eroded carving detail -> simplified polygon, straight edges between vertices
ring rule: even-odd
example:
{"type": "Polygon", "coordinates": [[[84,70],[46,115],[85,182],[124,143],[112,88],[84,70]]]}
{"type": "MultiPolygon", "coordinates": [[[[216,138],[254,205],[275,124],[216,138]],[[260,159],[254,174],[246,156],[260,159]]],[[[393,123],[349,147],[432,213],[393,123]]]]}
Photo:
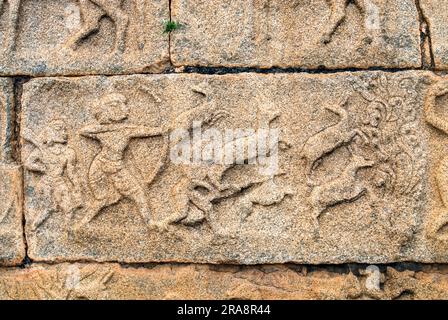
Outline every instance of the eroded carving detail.
{"type": "Polygon", "coordinates": [[[66,44],[69,47],[75,50],[79,47],[82,41],[98,31],[100,27],[100,21],[105,16],[109,17],[115,23],[115,42],[113,52],[116,53],[124,52],[125,46],[126,35],[129,23],[129,17],[122,9],[123,0],[79,0],[80,9],[83,20],[83,24],[80,30],[70,37],[66,44]]]}
{"type": "Polygon", "coordinates": [[[0,179],[0,225],[4,223],[7,219],[14,211],[16,204],[17,198],[14,191],[15,191],[9,184],[9,179],[5,178],[0,179]]]}
{"type": "Polygon", "coordinates": [[[335,107],[331,106],[326,106],[325,108],[339,116],[340,118],[339,122],[335,125],[326,128],[309,138],[303,147],[301,152],[300,157],[306,160],[306,174],[309,176],[316,167],[319,161],[325,156],[341,146],[350,144],[356,135],[358,135],[366,140],[367,139],[364,133],[358,129],[350,129],[349,118],[347,111],[343,107],[347,102],[346,98],[344,102],[335,107]]]}
{"type": "MultiPolygon", "coordinates": [[[[437,187],[441,202],[441,206],[436,210],[434,220],[431,224],[430,236],[440,237],[447,230],[445,230],[448,223],[448,157],[444,156],[439,162],[435,171],[435,178],[437,187]]],[[[448,136],[448,122],[446,117],[438,112],[438,99],[448,95],[448,80],[439,80],[428,89],[425,102],[425,118],[428,123],[448,136]]]]}
{"type": "Polygon", "coordinates": [[[6,27],[6,33],[4,39],[3,49],[6,53],[10,53],[14,51],[16,47],[17,26],[19,15],[21,0],[0,0],[0,15],[6,15],[7,24],[6,27]],[[8,3],[8,12],[4,12],[4,8],[6,7],[6,3],[8,3]]]}
{"type": "Polygon", "coordinates": [[[132,139],[139,139],[162,135],[165,129],[128,124],[126,123],[129,113],[126,98],[120,94],[111,94],[102,98],[97,107],[98,109],[96,115],[99,124],[86,126],[80,132],[80,136],[98,141],[102,150],[97,154],[90,165],[89,172],[89,185],[94,199],[80,225],[89,223],[103,209],[117,203],[125,197],[131,199],[137,206],[140,214],[145,222],[150,225],[152,221],[150,208],[145,191],[146,187],[153,181],[142,181],[127,168],[124,161],[124,154],[132,139]]]}
{"type": "MultiPolygon", "coordinates": [[[[291,189],[278,185],[275,181],[275,177],[284,174],[280,172],[270,175],[253,176],[243,183],[223,182],[226,173],[237,166],[237,162],[227,163],[215,163],[211,160],[209,164],[191,165],[182,166],[184,178],[172,189],[172,195],[176,200],[176,209],[173,215],[167,218],[162,224],[165,229],[169,224],[180,223],[187,225],[193,225],[206,221],[210,222],[210,215],[213,211],[214,205],[228,198],[235,197],[239,198],[238,207],[240,217],[244,221],[253,211],[254,205],[268,206],[279,203],[287,196],[295,193],[291,189]]],[[[229,116],[228,112],[219,108],[212,104],[207,103],[200,107],[189,111],[176,118],[174,127],[193,130],[195,123],[205,124],[210,127],[220,120],[229,116]]],[[[254,131],[250,134],[240,137],[236,137],[223,145],[223,150],[237,150],[240,145],[247,151],[250,146],[257,146],[258,132],[254,131]]],[[[278,110],[265,110],[259,107],[257,129],[269,129],[271,125],[280,115],[278,110]]],[[[254,163],[253,155],[244,151],[239,163],[248,164],[254,163]]],[[[277,152],[278,142],[270,139],[266,147],[270,154],[277,152]]],[[[193,149],[203,150],[203,141],[199,141],[200,146],[194,145],[193,149]]],[[[283,149],[289,148],[288,144],[283,141],[283,149]]]]}
{"type": "Polygon", "coordinates": [[[331,11],[330,22],[329,22],[327,31],[323,35],[321,39],[322,43],[329,43],[333,35],[336,31],[342,22],[343,22],[347,15],[347,7],[352,3],[355,5],[363,16],[366,14],[365,0],[355,0],[351,1],[345,0],[329,0],[331,11]]]}
{"type": "Polygon", "coordinates": [[[11,281],[2,285],[4,291],[9,298],[15,300],[25,296],[29,299],[56,300],[96,300],[108,298],[108,287],[114,275],[114,271],[110,268],[103,268],[95,266],[89,266],[79,267],[76,265],[71,265],[67,267],[60,267],[54,272],[48,272],[44,269],[40,270],[36,270],[28,277],[23,277],[21,281],[11,281]]]}
{"type": "Polygon", "coordinates": [[[25,130],[23,136],[25,140],[34,145],[35,149],[31,153],[25,161],[25,168],[30,171],[42,175],[39,184],[39,192],[46,201],[45,208],[42,208],[41,213],[32,220],[31,229],[35,230],[41,225],[55,212],[62,211],[65,217],[68,225],[72,222],[73,216],[76,210],[82,207],[80,186],[77,175],[76,168],[77,158],[74,150],[68,146],[68,134],[65,122],[61,120],[53,120],[41,134],[37,136],[30,130],[25,130]]]}
{"type": "MultiPolygon", "coordinates": [[[[378,24],[379,15],[378,8],[369,0],[326,0],[330,8],[331,12],[327,25],[324,29],[324,31],[320,40],[321,44],[327,44],[331,42],[333,37],[335,33],[341,25],[345,20],[347,16],[348,7],[352,5],[356,7],[365,22],[365,25],[370,27],[373,29],[377,29],[380,27],[373,24],[378,24]]],[[[297,0],[292,2],[293,8],[297,8],[301,3],[302,5],[302,0],[297,0]]]]}
{"type": "Polygon", "coordinates": [[[313,215],[316,223],[321,214],[327,209],[338,204],[355,201],[365,194],[367,190],[367,186],[357,178],[357,174],[360,169],[365,168],[372,167],[375,163],[362,157],[357,155],[353,155],[347,167],[338,178],[325,184],[314,187],[311,193],[310,199],[315,211],[313,215]]]}
{"type": "Polygon", "coordinates": [[[415,135],[418,123],[416,111],[413,107],[416,97],[415,84],[409,83],[410,80],[405,78],[392,82],[385,75],[362,81],[354,81],[355,94],[336,107],[324,107],[340,117],[336,124],[325,128],[311,137],[305,143],[299,156],[305,160],[307,182],[311,189],[309,201],[313,209],[313,217],[317,234],[319,230],[319,219],[324,212],[340,204],[357,201],[361,198],[368,197],[370,207],[386,229],[392,232],[398,228],[404,238],[411,234],[412,227],[415,223],[413,213],[409,212],[409,225],[404,225],[403,220],[388,216],[383,211],[375,209],[380,200],[389,197],[393,201],[393,195],[408,196],[411,200],[413,195],[417,196],[422,187],[421,178],[424,165],[421,158],[423,150],[415,135]],[[331,157],[346,158],[346,164],[335,178],[327,178],[317,173],[320,168],[331,157]],[[367,108],[360,109],[353,101],[367,103],[367,108]]]}
{"type": "Polygon", "coordinates": [[[388,300],[407,300],[412,299],[418,286],[418,281],[415,276],[415,272],[409,270],[399,271],[388,266],[383,274],[377,266],[372,265],[361,271],[361,275],[366,276],[361,295],[357,298],[367,299],[388,300]]]}

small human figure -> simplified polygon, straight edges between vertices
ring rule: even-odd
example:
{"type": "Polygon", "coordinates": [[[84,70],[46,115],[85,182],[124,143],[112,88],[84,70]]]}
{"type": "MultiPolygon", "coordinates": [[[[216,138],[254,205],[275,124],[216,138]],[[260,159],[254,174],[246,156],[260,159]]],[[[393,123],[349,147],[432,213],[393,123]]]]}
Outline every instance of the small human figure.
{"type": "MultiPolygon", "coordinates": [[[[437,129],[441,130],[444,134],[448,135],[448,118],[443,116],[436,112],[436,105],[437,98],[448,94],[448,80],[440,81],[433,85],[428,91],[425,103],[425,118],[427,122],[437,129]]],[[[448,224],[448,156],[445,155],[439,163],[438,167],[437,167],[435,176],[438,190],[441,198],[443,208],[441,212],[438,213],[435,223],[435,228],[434,232],[437,233],[448,224]]]]}
{"type": "Polygon", "coordinates": [[[51,204],[36,217],[32,223],[31,228],[34,231],[38,228],[55,212],[62,211],[65,215],[68,223],[72,220],[74,212],[82,206],[80,198],[79,183],[76,174],[76,155],[74,150],[68,146],[68,135],[65,123],[61,120],[53,120],[43,132],[39,138],[29,131],[25,131],[23,135],[25,140],[31,143],[36,147],[25,161],[25,168],[30,171],[43,174],[40,184],[41,189],[45,198],[50,200],[51,204]]]}
{"type": "Polygon", "coordinates": [[[124,198],[131,199],[138,207],[139,212],[145,222],[149,225],[151,224],[151,210],[145,192],[145,185],[139,177],[135,177],[125,164],[124,154],[132,139],[145,138],[162,135],[167,131],[165,129],[128,124],[126,123],[129,113],[126,98],[120,94],[109,94],[102,98],[98,106],[99,110],[96,115],[99,124],[86,126],[79,131],[81,136],[98,141],[102,150],[95,156],[90,166],[88,174],[89,186],[92,192],[94,199],[80,225],[86,225],[105,208],[117,203],[124,198]]]}
{"type": "Polygon", "coordinates": [[[16,46],[17,26],[20,7],[21,1],[19,0],[0,0],[0,14],[2,13],[6,2],[10,3],[9,4],[9,9],[7,21],[7,28],[6,35],[4,39],[5,43],[4,42],[3,48],[8,54],[14,51],[16,46]]]}
{"type": "Polygon", "coordinates": [[[129,17],[121,7],[124,0],[79,0],[80,9],[83,20],[83,24],[80,30],[70,37],[67,43],[68,47],[72,48],[73,50],[77,49],[82,41],[99,30],[101,19],[105,16],[109,17],[115,24],[115,43],[113,53],[124,52],[126,35],[129,23],[129,17]]]}

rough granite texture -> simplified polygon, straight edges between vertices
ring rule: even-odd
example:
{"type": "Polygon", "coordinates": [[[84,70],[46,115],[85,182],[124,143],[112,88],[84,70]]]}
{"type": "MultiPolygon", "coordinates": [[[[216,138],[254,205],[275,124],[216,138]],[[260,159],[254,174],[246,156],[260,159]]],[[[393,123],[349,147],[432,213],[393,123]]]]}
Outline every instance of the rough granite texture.
{"type": "Polygon", "coordinates": [[[426,267],[420,271],[398,270],[388,266],[384,271],[373,265],[357,270],[356,275],[349,270],[327,270],[320,268],[309,270],[305,267],[278,265],[250,267],[244,266],[168,265],[160,265],[149,268],[121,267],[117,264],[64,264],[53,266],[37,264],[32,267],[24,269],[5,269],[0,275],[0,299],[183,299],[301,299],[323,299],[327,300],[342,299],[394,299],[401,300],[424,299],[448,299],[448,269],[438,267],[426,267]]]}
{"type": "Polygon", "coordinates": [[[122,0],[84,0],[80,1],[70,0],[11,0],[7,2],[0,0],[0,75],[28,75],[32,76],[53,75],[121,74],[138,73],[159,73],[169,66],[169,36],[163,33],[164,21],[169,21],[169,0],[138,1],[122,0]]]}
{"type": "Polygon", "coordinates": [[[438,70],[448,70],[448,0],[420,0],[422,10],[428,24],[430,32],[435,65],[438,70]]]}
{"type": "Polygon", "coordinates": [[[448,75],[448,29],[447,0],[38,0],[0,0],[0,299],[448,299],[448,75]]]}
{"type": "MultiPolygon", "coordinates": [[[[384,263],[400,261],[447,262],[446,242],[436,240],[444,235],[447,215],[438,195],[445,199],[444,175],[430,169],[444,166],[438,161],[447,151],[448,136],[433,128],[432,115],[445,107],[447,82],[427,72],[352,72],[322,75],[291,74],[275,75],[242,74],[218,76],[196,75],[169,75],[48,79],[35,79],[25,84],[22,102],[22,157],[25,168],[25,202],[26,230],[30,257],[38,261],[58,261],[77,260],[139,262],[184,262],[252,264],[293,262],[302,263],[384,263]],[[201,122],[201,132],[212,128],[224,134],[225,129],[279,129],[278,151],[269,141],[267,146],[278,159],[278,168],[268,175],[262,172],[271,162],[260,162],[256,165],[177,164],[171,156],[179,137],[172,136],[175,129],[186,129],[186,137],[194,139],[194,122],[201,122]],[[46,171],[41,165],[55,159],[46,171]]],[[[213,141],[205,140],[194,145],[203,154],[213,141]]],[[[237,138],[222,144],[232,147],[237,138]]],[[[255,139],[253,133],[239,139],[255,139]]]]}
{"type": "Polygon", "coordinates": [[[253,1],[197,0],[172,0],[172,20],[181,24],[181,28],[172,34],[171,56],[174,66],[256,67],[264,68],[275,67],[296,67],[314,69],[323,67],[331,69],[380,67],[395,68],[411,68],[420,66],[420,36],[417,10],[414,0],[377,0],[373,1],[317,0],[257,0],[253,1]]]}
{"type": "Polygon", "coordinates": [[[22,168],[14,166],[0,164],[0,266],[16,265],[22,263],[25,256],[25,247],[23,235],[22,216],[22,168]]]}
{"type": "Polygon", "coordinates": [[[13,155],[13,138],[14,130],[14,105],[13,84],[13,80],[6,78],[0,78],[0,162],[11,162],[13,155]]]}

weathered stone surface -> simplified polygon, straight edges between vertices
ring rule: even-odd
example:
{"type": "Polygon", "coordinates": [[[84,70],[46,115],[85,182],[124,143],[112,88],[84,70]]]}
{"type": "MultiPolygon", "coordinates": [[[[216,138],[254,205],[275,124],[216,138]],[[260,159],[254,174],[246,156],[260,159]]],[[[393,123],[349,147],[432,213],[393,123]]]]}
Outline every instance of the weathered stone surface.
{"type": "Polygon", "coordinates": [[[0,165],[0,265],[16,265],[21,263],[25,256],[25,246],[23,237],[22,214],[22,173],[21,168],[14,166],[0,165]]]}
{"type": "Polygon", "coordinates": [[[240,67],[269,67],[338,68],[396,67],[401,68],[421,66],[419,21],[415,0],[374,1],[316,0],[301,1],[279,0],[234,1],[212,0],[208,1],[172,0],[172,18],[184,26],[172,34],[171,55],[174,65],[240,67]]]}
{"type": "Polygon", "coordinates": [[[440,70],[448,70],[448,11],[446,10],[448,7],[448,0],[420,0],[421,9],[429,25],[430,35],[436,68],[440,70]]]}
{"type": "Polygon", "coordinates": [[[0,46],[2,51],[0,55],[0,75],[70,75],[139,73],[146,72],[161,72],[169,62],[169,42],[168,35],[163,33],[163,22],[169,19],[169,0],[140,1],[100,0],[77,1],[73,0],[13,0],[7,1],[1,0],[0,5],[0,46]]]}
{"type": "Polygon", "coordinates": [[[182,299],[448,299],[448,275],[446,269],[426,268],[420,271],[398,270],[389,267],[381,272],[377,266],[371,266],[358,270],[357,275],[340,267],[340,272],[318,268],[312,271],[307,271],[307,267],[277,265],[254,267],[242,267],[195,265],[160,265],[149,268],[123,268],[116,264],[60,264],[53,266],[37,265],[24,269],[4,269],[0,271],[0,299],[182,299]]]}
{"type": "Polygon", "coordinates": [[[292,262],[305,263],[384,263],[398,261],[447,262],[445,199],[444,156],[448,147],[448,136],[427,123],[446,131],[445,111],[447,81],[425,72],[361,72],[321,75],[294,74],[272,75],[247,74],[218,76],[192,75],[173,75],[36,79],[24,86],[22,124],[22,159],[26,168],[25,191],[26,229],[30,258],[40,261],[62,261],[78,259],[101,261],[154,262],[158,261],[255,264],[292,262]],[[246,163],[257,159],[257,165],[232,165],[201,163],[197,165],[177,163],[172,151],[179,151],[174,129],[189,129],[187,137],[197,136],[199,124],[194,121],[201,121],[204,141],[195,140],[193,149],[205,153],[217,136],[207,129],[214,128],[218,134],[237,128],[259,130],[246,133],[245,137],[225,140],[225,151],[239,142],[251,143],[268,131],[267,158],[245,156],[246,163]],[[278,128],[280,137],[277,146],[273,130],[278,128]]]}
{"type": "Polygon", "coordinates": [[[0,78],[0,162],[10,162],[12,159],[12,151],[13,149],[12,140],[13,131],[14,113],[13,84],[12,79],[0,78]]]}

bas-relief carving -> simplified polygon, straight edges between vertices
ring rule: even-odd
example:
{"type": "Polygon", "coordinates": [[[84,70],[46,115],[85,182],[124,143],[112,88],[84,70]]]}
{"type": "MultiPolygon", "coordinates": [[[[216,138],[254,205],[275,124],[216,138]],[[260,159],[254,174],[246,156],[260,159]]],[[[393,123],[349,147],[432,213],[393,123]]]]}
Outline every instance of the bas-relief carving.
{"type": "MultiPolygon", "coordinates": [[[[107,16],[115,23],[115,44],[112,52],[123,52],[125,49],[125,43],[127,30],[129,22],[129,17],[122,9],[123,0],[79,0],[80,12],[84,20],[82,24],[81,29],[69,38],[66,45],[75,50],[79,47],[81,41],[98,31],[100,27],[100,22],[103,17],[107,16]]],[[[144,13],[139,10],[140,15],[144,13]]]]}
{"type": "MultiPolygon", "coordinates": [[[[448,223],[448,158],[443,153],[443,149],[439,151],[443,154],[436,158],[434,173],[433,173],[435,180],[435,189],[440,203],[435,206],[431,221],[428,225],[428,236],[431,237],[443,240],[447,240],[446,229],[448,223]]],[[[448,97],[448,80],[440,78],[435,78],[432,85],[429,88],[426,94],[425,107],[425,118],[428,124],[440,132],[444,135],[448,135],[448,122],[445,115],[447,102],[442,98],[448,97]]]]}
{"type": "MultiPolygon", "coordinates": [[[[125,162],[124,157],[132,139],[143,139],[155,136],[167,136],[169,129],[165,128],[128,124],[127,119],[130,112],[125,95],[113,93],[100,98],[94,110],[98,124],[87,125],[77,132],[82,139],[91,139],[99,144],[100,149],[89,165],[87,181],[81,183],[76,168],[78,156],[69,144],[66,124],[61,120],[53,120],[38,137],[29,130],[24,130],[23,139],[36,147],[25,160],[26,170],[40,175],[38,187],[42,197],[52,204],[33,219],[31,230],[35,231],[56,211],[62,212],[66,218],[66,227],[71,228],[74,223],[74,211],[83,211],[81,220],[76,224],[75,229],[79,229],[91,222],[102,210],[119,203],[126,198],[132,200],[145,224],[151,229],[155,227],[165,230],[172,224],[180,223],[191,225],[207,221],[215,203],[226,198],[241,195],[241,214],[247,216],[252,213],[254,205],[270,206],[280,202],[287,196],[295,193],[289,188],[278,186],[274,180],[275,176],[284,174],[261,175],[241,184],[222,184],[225,173],[237,164],[182,165],[184,175],[179,184],[172,186],[172,194],[176,204],[173,214],[162,221],[155,221],[152,216],[149,201],[145,191],[156,177],[158,170],[148,179],[142,181],[125,162]],[[88,203],[82,203],[81,185],[87,185],[92,198],[88,203]],[[196,214],[189,215],[191,210],[197,210],[196,214]]],[[[200,107],[186,112],[175,118],[170,128],[192,130],[195,122],[211,126],[229,113],[224,110],[206,104],[200,107]]],[[[267,128],[279,116],[278,112],[270,113],[260,109],[259,113],[258,128],[267,128]]],[[[257,141],[258,135],[254,134],[229,141],[224,147],[236,149],[236,145],[246,146],[257,141]]],[[[167,154],[161,150],[161,169],[169,160],[167,154]]],[[[267,153],[272,153],[277,146],[271,141],[267,153]]],[[[171,141],[172,149],[177,141],[171,141]]],[[[250,159],[246,157],[243,162],[247,163],[250,159]]],[[[202,153],[205,146],[199,146],[202,153]]]]}
{"type": "MultiPolygon", "coordinates": [[[[130,198],[137,206],[141,216],[147,224],[151,223],[151,211],[144,190],[146,186],[131,173],[124,163],[124,154],[132,139],[140,139],[162,135],[165,131],[161,128],[157,128],[127,124],[126,120],[129,115],[129,111],[125,96],[118,94],[112,94],[103,98],[99,104],[96,115],[99,123],[96,125],[88,125],[80,130],[80,135],[86,138],[98,141],[101,146],[101,151],[95,157],[90,165],[89,172],[89,186],[95,198],[94,202],[89,206],[88,212],[83,220],[84,224],[89,222],[104,208],[119,202],[124,197],[130,198]]],[[[152,181],[145,181],[149,185],[152,181]]]]}
{"type": "MultiPolygon", "coordinates": [[[[102,0],[77,0],[80,10],[80,14],[84,20],[79,31],[78,31],[67,40],[67,46],[76,50],[82,41],[93,34],[98,32],[100,27],[100,20],[104,17],[109,17],[114,22],[116,31],[114,52],[123,52],[125,48],[125,42],[129,18],[127,14],[121,8],[123,1],[121,0],[106,1],[102,0]]],[[[3,14],[6,21],[7,22],[3,48],[6,54],[12,53],[16,48],[16,43],[17,31],[19,20],[19,16],[21,4],[21,0],[0,0],[0,14],[3,14]]]]}
{"type": "MultiPolygon", "coordinates": [[[[332,41],[332,38],[334,34],[345,20],[346,20],[348,7],[351,5],[355,6],[361,15],[363,19],[364,24],[367,25],[370,18],[372,24],[376,22],[375,19],[379,18],[379,8],[375,6],[374,2],[369,0],[355,0],[351,1],[343,0],[327,0],[328,5],[330,9],[330,16],[326,25],[327,27],[325,31],[324,31],[320,40],[322,44],[327,44],[332,41]],[[375,10],[378,12],[373,12],[375,10]]],[[[303,0],[296,0],[292,2],[292,6],[298,10],[301,6],[305,4],[310,5],[309,1],[307,2],[303,0]]]]}
{"type": "Polygon", "coordinates": [[[308,69],[319,69],[323,67],[330,69],[382,67],[418,68],[421,62],[418,12],[413,0],[398,1],[370,0],[349,1],[341,0],[256,0],[242,7],[236,3],[228,4],[219,0],[212,0],[205,3],[198,1],[172,0],[172,16],[175,21],[181,21],[187,27],[173,33],[171,39],[171,56],[174,65],[179,67],[190,65],[225,67],[260,67],[265,68],[280,67],[284,68],[297,67],[308,69]],[[215,17],[228,17],[221,20],[215,17]],[[205,22],[208,28],[202,28],[205,22]],[[194,11],[194,15],[189,14],[194,11]]]}
{"type": "MultiPolygon", "coordinates": [[[[243,237],[264,237],[264,233],[250,226],[261,223],[264,214],[283,221],[284,228],[297,228],[296,236],[312,246],[328,238],[337,238],[331,231],[341,219],[349,219],[348,213],[362,214],[364,221],[358,219],[345,227],[356,232],[378,232],[390,248],[404,246],[414,235],[422,208],[422,194],[425,163],[424,142],[420,134],[420,80],[414,76],[376,73],[346,78],[347,95],[331,98],[309,107],[304,112],[314,114],[307,130],[299,131],[292,127],[281,133],[278,151],[274,145],[268,145],[269,152],[278,152],[281,159],[293,159],[298,166],[287,165],[271,175],[260,175],[249,165],[209,163],[179,165],[170,161],[169,152],[178,141],[169,139],[173,130],[182,128],[192,137],[196,122],[202,123],[203,130],[231,126],[238,117],[233,109],[220,102],[214,86],[206,90],[193,86],[182,95],[196,94],[197,106],[178,113],[172,99],[139,83],[145,96],[138,100],[152,106],[147,114],[156,114],[156,109],[164,110],[163,121],[144,120],[134,106],[136,94],[118,84],[106,94],[90,94],[83,103],[82,118],[50,121],[34,126],[30,117],[29,96],[25,100],[25,124],[22,134],[25,144],[23,157],[28,173],[26,177],[29,235],[39,239],[56,227],[69,233],[70,242],[87,237],[110,237],[108,228],[119,227],[113,218],[120,212],[120,224],[129,223],[129,235],[148,238],[165,237],[186,241],[191,234],[202,233],[224,243],[243,237]],[[47,133],[54,124],[59,125],[59,133],[47,133]],[[45,202],[53,204],[51,210],[42,211],[45,202]],[[29,127],[38,132],[39,138],[28,131],[29,127]],[[222,224],[230,217],[233,221],[227,226],[222,224]],[[304,224],[303,219],[309,217],[311,225],[304,224]],[[153,150],[150,158],[144,153],[153,150]],[[148,161],[139,163],[143,156],[148,161]],[[241,174],[245,179],[234,179],[241,174]],[[138,150],[139,143],[146,147],[138,150]],[[167,196],[160,200],[160,193],[167,196]]],[[[284,109],[272,102],[258,105],[252,111],[251,126],[257,129],[289,126],[284,109]]],[[[228,147],[238,143],[249,144],[255,137],[252,133],[227,142],[228,147]]],[[[57,82],[44,88],[58,88],[57,82]]],[[[203,154],[207,144],[199,147],[203,154]]]]}
{"type": "Polygon", "coordinates": [[[378,216],[379,222],[392,232],[399,231],[400,236],[407,238],[406,234],[412,234],[412,229],[416,222],[414,212],[403,212],[400,216],[407,217],[408,225],[398,225],[394,223],[395,217],[384,215],[385,210],[377,207],[379,199],[390,198],[392,202],[396,196],[408,197],[410,200],[418,196],[422,187],[421,176],[424,164],[421,158],[423,149],[416,135],[418,120],[415,104],[418,93],[412,79],[403,78],[392,82],[385,75],[365,81],[356,80],[353,84],[354,93],[352,98],[344,98],[335,106],[324,106],[325,109],[337,115],[338,119],[335,125],[324,128],[312,136],[305,142],[299,155],[305,162],[305,178],[310,189],[309,201],[312,208],[315,230],[318,234],[320,216],[338,205],[357,201],[362,197],[368,197],[370,207],[378,216]],[[345,149],[348,162],[337,177],[320,179],[314,174],[324,160],[340,149],[345,149]],[[354,108],[351,102],[356,95],[360,96],[367,104],[364,110],[354,108]]]}
{"type": "MultiPolygon", "coordinates": [[[[205,219],[207,220],[213,210],[214,205],[225,199],[236,197],[240,201],[235,204],[243,220],[253,212],[254,205],[270,206],[280,202],[287,196],[295,193],[292,189],[275,184],[275,177],[285,173],[277,173],[269,175],[263,175],[253,176],[242,183],[234,182],[223,182],[226,173],[239,164],[232,163],[230,164],[220,164],[183,166],[183,179],[172,189],[172,195],[176,200],[176,209],[174,215],[168,218],[165,222],[169,224],[180,222],[188,225],[192,225],[205,219]]],[[[193,129],[195,121],[201,120],[201,123],[212,127],[217,122],[229,115],[227,111],[219,108],[215,105],[206,103],[202,106],[184,114],[177,118],[173,126],[175,128],[184,128],[193,129]]],[[[270,129],[271,123],[280,117],[279,111],[264,109],[265,106],[258,106],[256,129],[270,129]]],[[[255,131],[250,134],[227,141],[223,146],[223,150],[237,150],[238,146],[245,146],[256,145],[259,131],[255,131]]],[[[278,152],[276,142],[270,138],[267,144],[268,153],[278,152]]],[[[254,159],[246,152],[240,160],[243,163],[253,163],[254,159]]],[[[289,147],[281,140],[283,148],[279,151],[284,151],[289,147]]]]}
{"type": "Polygon", "coordinates": [[[109,298],[108,287],[114,276],[114,272],[112,268],[93,265],[70,265],[56,266],[54,270],[48,270],[43,267],[37,267],[29,274],[23,274],[20,281],[12,280],[5,277],[0,281],[0,285],[6,297],[13,300],[22,299],[57,300],[100,300],[109,298]]]}
{"type": "Polygon", "coordinates": [[[47,220],[53,212],[61,211],[65,216],[67,224],[71,223],[74,211],[82,207],[82,203],[79,183],[76,168],[77,157],[74,150],[67,145],[68,141],[67,128],[65,122],[61,120],[53,120],[48,125],[46,129],[37,136],[30,130],[26,130],[23,134],[24,139],[33,145],[34,149],[25,161],[25,168],[30,171],[41,175],[38,187],[38,191],[46,201],[45,206],[39,215],[33,218],[32,226],[32,230],[36,230],[39,226],[47,220]]]}
{"type": "Polygon", "coordinates": [[[168,20],[169,5],[162,0],[154,2],[113,0],[84,0],[42,1],[41,6],[30,0],[0,0],[0,27],[6,31],[0,39],[3,54],[0,58],[3,62],[0,71],[4,75],[27,74],[64,74],[121,73],[138,69],[152,70],[157,72],[165,67],[168,53],[168,39],[163,33],[163,19],[158,18],[166,12],[168,20]],[[159,27],[160,33],[154,30],[159,27]],[[36,15],[30,17],[30,12],[36,15]]]}
{"type": "Polygon", "coordinates": [[[361,299],[365,300],[376,299],[381,300],[446,299],[446,272],[434,270],[421,271],[401,270],[390,267],[383,269],[373,265],[359,269],[357,274],[351,272],[345,273],[333,272],[320,268],[309,273],[306,267],[280,265],[233,267],[198,265],[160,265],[153,268],[143,268],[121,267],[116,264],[91,264],[66,264],[44,265],[38,264],[26,269],[5,269],[0,278],[0,295],[2,299],[18,300],[23,299],[69,300],[116,299],[177,299],[181,298],[198,299],[287,299],[292,297],[299,299],[361,299]]]}

